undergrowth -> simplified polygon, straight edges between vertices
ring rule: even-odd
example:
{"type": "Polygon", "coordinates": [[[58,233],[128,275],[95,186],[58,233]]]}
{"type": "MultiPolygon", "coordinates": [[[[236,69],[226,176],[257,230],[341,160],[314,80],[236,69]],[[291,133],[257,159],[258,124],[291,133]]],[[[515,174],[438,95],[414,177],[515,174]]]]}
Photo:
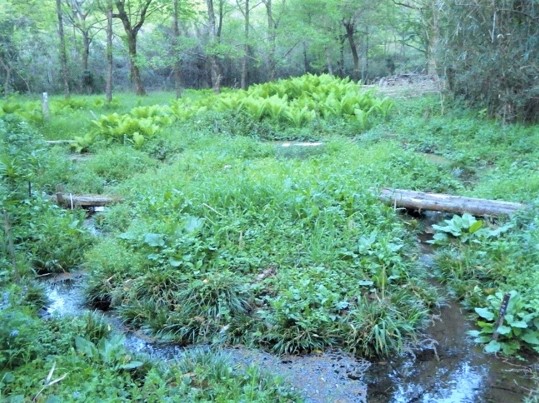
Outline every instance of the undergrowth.
{"type": "MultiPolygon", "coordinates": [[[[51,121],[42,121],[37,102],[12,99],[2,102],[0,164],[3,229],[0,233],[0,318],[4,325],[0,331],[0,399],[106,400],[299,401],[282,382],[252,367],[242,372],[213,352],[192,352],[176,365],[163,367],[127,351],[123,342],[98,315],[75,319],[43,319],[37,314],[47,301],[35,276],[83,268],[89,274],[86,294],[89,305],[117,313],[128,325],[159,339],[184,345],[241,343],[280,353],[301,353],[337,347],[365,357],[385,357],[405,350],[407,343],[416,341],[440,298],[436,289],[428,283],[411,226],[402,221],[392,206],[386,206],[377,199],[379,188],[390,187],[514,200],[533,205],[538,198],[536,176],[539,138],[535,127],[501,126],[474,113],[443,105],[430,98],[392,103],[360,91],[354,84],[329,77],[308,77],[252,87],[249,92],[225,91],[219,98],[208,92],[192,92],[176,102],[169,93],[137,101],[122,95],[110,106],[92,97],[51,100],[51,121]],[[103,238],[94,240],[83,227],[84,214],[54,207],[48,200],[56,192],[112,193],[125,201],[94,217],[103,238]],[[91,154],[74,160],[65,147],[48,147],[43,139],[72,139],[78,136],[75,148],[91,154]],[[261,140],[292,140],[322,140],[322,146],[302,149],[261,140]]],[[[437,275],[478,319],[477,340],[486,343],[487,351],[511,354],[537,350],[538,315],[537,286],[538,238],[535,206],[511,219],[482,223],[469,216],[438,224],[437,275]],[[494,329],[501,298],[507,292],[512,298],[502,327],[494,329]],[[493,332],[499,333],[496,343],[491,343],[493,332]]]]}

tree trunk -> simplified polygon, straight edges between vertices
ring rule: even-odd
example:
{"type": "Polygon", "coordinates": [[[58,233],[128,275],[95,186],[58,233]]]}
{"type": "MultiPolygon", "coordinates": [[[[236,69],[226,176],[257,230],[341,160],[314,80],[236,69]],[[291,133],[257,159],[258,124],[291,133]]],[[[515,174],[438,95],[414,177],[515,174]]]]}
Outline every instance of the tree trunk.
{"type": "Polygon", "coordinates": [[[308,59],[307,46],[305,41],[304,40],[302,44],[303,46],[303,55],[304,73],[306,74],[309,72],[310,68],[310,64],[308,59]]]}
{"type": "Polygon", "coordinates": [[[3,86],[4,92],[4,96],[8,96],[10,92],[11,80],[11,75],[12,69],[7,62],[5,62],[1,57],[0,59],[0,63],[4,69],[6,73],[4,80],[4,88],[3,86]]]}
{"type": "Polygon", "coordinates": [[[439,42],[439,18],[437,6],[434,0],[431,5],[432,9],[431,11],[432,13],[430,29],[428,33],[427,58],[427,74],[432,75],[437,75],[437,62],[436,60],[437,56],[436,54],[439,42]]]}
{"type": "Polygon", "coordinates": [[[112,42],[113,30],[112,21],[113,7],[112,0],[108,0],[107,21],[107,44],[106,48],[107,60],[107,65],[106,88],[106,100],[109,104],[112,100],[113,73],[113,51],[112,42]]]}
{"type": "Polygon", "coordinates": [[[250,24],[250,7],[249,0],[245,0],[245,12],[244,10],[245,25],[244,29],[245,35],[244,53],[242,61],[241,82],[241,88],[245,90],[248,85],[247,79],[248,81],[249,46],[250,24]]]}
{"type": "Polygon", "coordinates": [[[128,44],[128,48],[130,64],[130,71],[131,79],[134,85],[136,95],[141,96],[147,95],[143,85],[139,67],[137,61],[137,35],[132,33],[126,36],[128,44]]]}
{"type": "Polygon", "coordinates": [[[269,44],[268,55],[269,81],[273,81],[276,77],[276,62],[275,58],[276,48],[276,25],[273,16],[272,0],[265,0],[264,3],[266,7],[267,18],[268,32],[268,40],[269,44]]]}
{"type": "Polygon", "coordinates": [[[150,5],[153,0],[142,0],[138,3],[139,7],[135,13],[130,9],[126,10],[125,5],[126,0],[114,0],[119,14],[112,15],[121,20],[125,31],[129,55],[131,79],[135,87],[136,95],[143,96],[147,94],[144,88],[137,59],[137,36],[140,29],[143,25],[150,5]],[[131,21],[130,18],[133,18],[133,15],[136,15],[137,21],[131,21]]]}
{"type": "Polygon", "coordinates": [[[511,214],[526,207],[526,205],[510,202],[473,198],[421,192],[397,189],[383,189],[379,195],[380,199],[389,203],[396,207],[401,207],[419,210],[430,210],[457,213],[468,213],[477,216],[494,216],[511,214]]]}
{"type": "Polygon", "coordinates": [[[364,61],[361,75],[363,84],[364,82],[365,84],[368,77],[369,63],[369,30],[367,26],[365,34],[365,39],[364,54],[363,61],[364,61]]]}
{"type": "Polygon", "coordinates": [[[179,45],[180,37],[179,22],[180,0],[174,0],[173,30],[174,34],[173,41],[174,67],[174,79],[176,98],[180,98],[182,93],[181,82],[181,62],[179,54],[179,45]]]}
{"type": "MultiPolygon", "coordinates": [[[[221,73],[216,54],[214,49],[210,49],[209,57],[210,65],[210,71],[211,75],[212,87],[215,93],[219,93],[221,84],[221,73]]],[[[213,0],[206,0],[207,8],[208,9],[209,41],[210,46],[216,45],[218,40],[217,29],[215,15],[214,11],[213,0]]]]}
{"type": "Polygon", "coordinates": [[[339,62],[339,67],[340,77],[344,77],[345,75],[345,56],[344,46],[346,39],[346,35],[342,35],[340,39],[339,52],[339,57],[340,55],[339,62]]]}
{"type": "Polygon", "coordinates": [[[58,22],[58,32],[60,44],[60,54],[61,74],[63,83],[64,91],[65,98],[69,98],[70,94],[68,74],[67,61],[67,56],[63,23],[63,19],[61,5],[61,0],[56,0],[56,7],[58,22]]]}
{"type": "Polygon", "coordinates": [[[84,91],[89,95],[93,90],[94,85],[93,81],[93,77],[89,69],[89,57],[90,43],[91,41],[88,30],[82,30],[83,45],[82,58],[82,87],[84,91]]]}
{"type": "Polygon", "coordinates": [[[349,20],[343,20],[343,24],[345,28],[346,32],[346,36],[348,40],[351,51],[354,66],[353,77],[354,80],[360,80],[360,69],[359,56],[358,54],[354,36],[355,34],[355,26],[353,21],[349,20]]]}
{"type": "Polygon", "coordinates": [[[85,30],[83,31],[82,32],[83,45],[82,58],[82,67],[83,71],[88,71],[89,69],[89,57],[90,45],[91,39],[90,41],[89,31],[85,30]]]}
{"type": "Polygon", "coordinates": [[[329,49],[327,46],[324,49],[325,54],[326,58],[326,63],[328,71],[329,74],[332,75],[334,74],[332,61],[329,49]]]}

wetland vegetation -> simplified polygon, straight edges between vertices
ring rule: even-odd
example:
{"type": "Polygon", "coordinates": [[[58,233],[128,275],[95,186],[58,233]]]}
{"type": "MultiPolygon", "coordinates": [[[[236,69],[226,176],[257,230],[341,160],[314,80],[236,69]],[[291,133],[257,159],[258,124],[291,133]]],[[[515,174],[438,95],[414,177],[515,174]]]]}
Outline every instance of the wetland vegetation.
{"type": "Polygon", "coordinates": [[[392,356],[421,344],[424,328],[446,299],[445,289],[465,307],[477,324],[472,334],[487,352],[526,357],[537,353],[539,316],[537,294],[538,231],[535,205],[539,183],[534,183],[539,136],[534,126],[504,125],[460,109],[431,96],[390,100],[331,76],[309,76],[257,86],[250,92],[226,91],[222,95],[194,92],[175,102],[168,93],[142,99],[139,106],[129,105],[129,97],[119,96],[113,106],[100,106],[97,98],[52,99],[52,119],[47,122],[31,118],[35,102],[20,97],[3,103],[2,127],[3,268],[2,275],[2,396],[14,400],[33,397],[147,399],[151,396],[183,396],[187,399],[299,400],[283,383],[253,367],[241,372],[233,371],[220,356],[209,352],[189,354],[177,364],[165,367],[132,355],[98,312],[71,321],[60,318],[40,319],[40,311],[47,303],[39,277],[80,270],[86,274],[85,298],[88,306],[115,314],[129,327],[154,340],[182,345],[245,345],[279,354],[301,354],[339,348],[361,357],[376,358],[392,356]],[[378,200],[375,192],[384,186],[521,201],[530,208],[510,218],[486,219],[456,216],[434,225],[435,266],[427,269],[421,262],[418,241],[420,223],[378,200]],[[101,236],[93,238],[83,226],[85,211],[61,209],[47,199],[61,184],[63,193],[107,193],[123,200],[92,217],[101,236]],[[329,111],[299,105],[297,110],[311,117],[297,127],[289,117],[295,97],[287,92],[300,82],[308,87],[314,79],[317,85],[298,90],[307,106],[309,94],[326,99],[329,111]],[[492,338],[503,292],[511,293],[509,306],[496,340],[492,338]],[[69,145],[49,145],[46,140],[73,139],[72,123],[88,132],[85,140],[78,137],[69,145]],[[268,103],[255,103],[263,110],[255,114],[246,106],[255,91],[267,91],[268,103]],[[318,147],[282,147],[281,141],[321,141],[318,147]],[[327,92],[317,79],[345,90],[327,92]],[[353,99],[355,110],[343,112],[348,99],[353,99]],[[91,382],[99,382],[104,395],[97,395],[91,382]],[[86,158],[70,158],[74,151],[86,153],[86,158]]]}

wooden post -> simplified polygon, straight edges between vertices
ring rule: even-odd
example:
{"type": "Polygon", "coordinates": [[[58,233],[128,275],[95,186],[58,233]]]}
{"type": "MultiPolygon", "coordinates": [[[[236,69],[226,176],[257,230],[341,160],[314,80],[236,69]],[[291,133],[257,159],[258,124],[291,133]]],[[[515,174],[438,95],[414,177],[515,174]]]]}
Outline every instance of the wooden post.
{"type": "Polygon", "coordinates": [[[506,314],[507,309],[510,298],[510,293],[505,293],[502,302],[500,306],[498,318],[496,322],[494,327],[494,331],[492,335],[492,340],[497,340],[499,335],[498,331],[499,327],[503,324],[504,318],[506,314]]]}
{"type": "Polygon", "coordinates": [[[6,210],[3,211],[4,225],[4,230],[6,241],[6,246],[7,254],[9,255],[13,269],[14,276],[16,280],[19,280],[19,274],[17,266],[17,261],[16,252],[12,235],[10,219],[9,215],[6,210]]]}
{"type": "Polygon", "coordinates": [[[49,107],[48,94],[47,92],[43,92],[42,99],[42,109],[43,119],[46,121],[48,121],[50,117],[50,111],[49,107]]]}

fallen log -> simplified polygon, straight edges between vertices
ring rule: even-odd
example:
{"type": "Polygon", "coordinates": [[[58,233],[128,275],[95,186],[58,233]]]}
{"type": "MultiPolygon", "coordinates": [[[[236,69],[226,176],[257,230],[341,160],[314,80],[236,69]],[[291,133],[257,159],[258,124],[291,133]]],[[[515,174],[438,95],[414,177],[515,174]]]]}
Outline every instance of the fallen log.
{"type": "Polygon", "coordinates": [[[68,145],[73,144],[77,141],[73,140],[50,140],[45,142],[47,143],[45,144],[52,145],[62,145],[66,144],[68,145]]]}
{"type": "Polygon", "coordinates": [[[477,216],[488,216],[509,215],[528,206],[520,203],[456,196],[444,194],[422,192],[398,189],[385,188],[381,190],[379,195],[380,199],[397,207],[419,210],[429,210],[456,213],[468,213],[477,216]]]}
{"type": "Polygon", "coordinates": [[[51,195],[51,200],[61,206],[73,209],[73,208],[80,207],[86,208],[93,207],[99,207],[115,203],[122,201],[122,199],[118,197],[114,197],[102,195],[81,195],[67,194],[59,192],[52,196],[51,195]]]}

